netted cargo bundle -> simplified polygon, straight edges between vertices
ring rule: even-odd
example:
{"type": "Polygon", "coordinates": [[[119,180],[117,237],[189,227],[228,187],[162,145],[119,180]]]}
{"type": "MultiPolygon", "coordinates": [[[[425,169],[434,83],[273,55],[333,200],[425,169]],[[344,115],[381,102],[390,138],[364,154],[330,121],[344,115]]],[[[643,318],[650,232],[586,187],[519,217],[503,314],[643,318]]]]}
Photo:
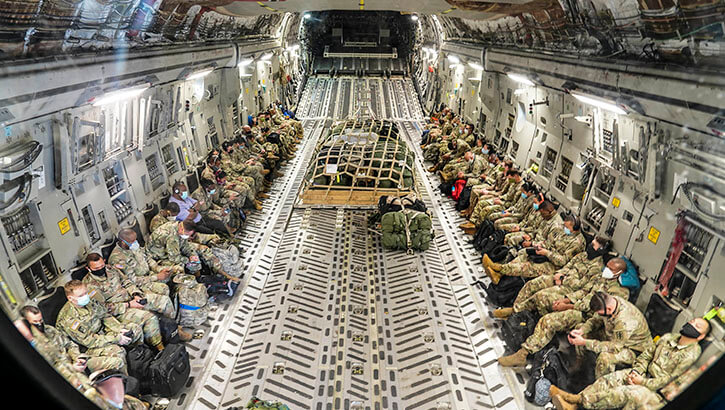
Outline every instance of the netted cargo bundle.
{"type": "Polygon", "coordinates": [[[308,168],[304,192],[302,196],[303,204],[329,204],[376,205],[380,195],[403,195],[414,190],[414,154],[399,136],[398,128],[394,123],[382,120],[350,119],[333,124],[328,133],[317,146],[314,158],[308,168]]]}

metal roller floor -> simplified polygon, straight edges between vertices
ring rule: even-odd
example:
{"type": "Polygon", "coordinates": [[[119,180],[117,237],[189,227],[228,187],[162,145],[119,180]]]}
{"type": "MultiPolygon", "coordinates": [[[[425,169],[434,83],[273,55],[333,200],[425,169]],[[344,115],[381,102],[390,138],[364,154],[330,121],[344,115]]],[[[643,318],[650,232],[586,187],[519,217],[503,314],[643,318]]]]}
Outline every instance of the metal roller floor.
{"type": "Polygon", "coordinates": [[[428,251],[412,255],[383,249],[378,236],[368,226],[369,209],[319,209],[295,207],[298,190],[317,141],[331,121],[327,116],[341,111],[333,101],[356,102],[350,78],[340,87],[337,80],[310,78],[297,112],[304,113],[305,138],[295,158],[282,171],[286,174],[275,183],[263,212],[249,217],[244,255],[248,271],[240,294],[218,308],[208,326],[205,338],[188,344],[192,360],[192,377],[184,393],[172,401],[171,408],[209,409],[243,407],[252,395],[283,401],[293,409],[511,409],[524,407],[520,394],[509,386],[523,383],[523,379],[512,372],[501,372],[495,359],[504,351],[478,290],[468,284],[481,274],[471,247],[454,228],[460,221],[449,201],[437,194],[436,184],[423,170],[422,155],[417,143],[422,115],[409,79],[371,80],[374,100],[380,102],[379,113],[398,120],[399,126],[419,155],[416,162],[422,199],[433,213],[436,236],[428,251]]]}

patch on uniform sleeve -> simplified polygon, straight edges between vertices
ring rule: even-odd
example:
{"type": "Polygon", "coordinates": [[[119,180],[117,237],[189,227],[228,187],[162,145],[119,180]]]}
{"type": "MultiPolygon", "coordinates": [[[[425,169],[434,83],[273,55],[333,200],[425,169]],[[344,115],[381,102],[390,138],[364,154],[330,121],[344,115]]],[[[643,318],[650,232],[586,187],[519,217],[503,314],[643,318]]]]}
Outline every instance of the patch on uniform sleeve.
{"type": "Polygon", "coordinates": [[[126,267],[124,265],[119,263],[120,264],[116,264],[113,266],[117,269],[122,270],[126,267]]]}
{"type": "Polygon", "coordinates": [[[89,297],[93,297],[97,292],[97,289],[93,289],[89,294],[89,297]]]}
{"type": "Polygon", "coordinates": [[[71,325],[70,328],[75,331],[76,329],[77,331],[81,323],[79,320],[75,320],[71,325]]]}

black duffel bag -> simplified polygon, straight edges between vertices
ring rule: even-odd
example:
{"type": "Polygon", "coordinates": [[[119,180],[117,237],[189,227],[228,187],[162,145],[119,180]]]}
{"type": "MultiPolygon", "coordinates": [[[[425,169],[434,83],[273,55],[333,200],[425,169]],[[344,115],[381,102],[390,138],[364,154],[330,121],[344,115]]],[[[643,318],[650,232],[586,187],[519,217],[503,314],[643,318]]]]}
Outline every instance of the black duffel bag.
{"type": "Polygon", "coordinates": [[[490,220],[485,220],[477,229],[477,230],[472,241],[472,245],[476,250],[481,251],[487,240],[490,235],[495,231],[494,225],[490,220]]]}
{"type": "Polygon", "coordinates": [[[470,206],[470,201],[472,186],[466,186],[461,193],[456,204],[455,209],[459,211],[462,211],[466,209],[470,206]]]}
{"type": "Polygon", "coordinates": [[[154,358],[148,369],[148,375],[146,379],[141,379],[146,391],[150,392],[151,394],[167,398],[175,396],[185,385],[190,375],[190,363],[188,354],[183,344],[170,344],[154,358]]]}
{"type": "Polygon", "coordinates": [[[155,351],[143,343],[142,343],[132,347],[127,347],[127,352],[126,356],[128,371],[129,375],[139,380],[145,380],[148,375],[148,370],[155,356],[155,351]]]}
{"type": "Polygon", "coordinates": [[[550,348],[539,351],[534,356],[531,376],[527,383],[524,393],[526,400],[539,406],[544,406],[551,400],[549,388],[552,384],[564,390],[568,390],[569,378],[568,363],[555,346],[550,348]]]}
{"type": "Polygon", "coordinates": [[[491,284],[483,288],[489,301],[493,304],[500,307],[509,307],[513,306],[514,300],[524,285],[525,282],[523,278],[516,276],[503,276],[498,284],[491,284]]]}
{"type": "Polygon", "coordinates": [[[527,310],[526,311],[518,312],[513,314],[503,322],[501,330],[502,338],[508,347],[514,351],[518,351],[521,347],[521,344],[533,333],[539,318],[537,313],[533,311],[527,310]]]}
{"type": "Polygon", "coordinates": [[[159,325],[162,337],[162,341],[165,346],[172,343],[178,343],[180,342],[178,334],[178,326],[177,322],[173,319],[168,318],[164,316],[159,316],[159,325]]]}

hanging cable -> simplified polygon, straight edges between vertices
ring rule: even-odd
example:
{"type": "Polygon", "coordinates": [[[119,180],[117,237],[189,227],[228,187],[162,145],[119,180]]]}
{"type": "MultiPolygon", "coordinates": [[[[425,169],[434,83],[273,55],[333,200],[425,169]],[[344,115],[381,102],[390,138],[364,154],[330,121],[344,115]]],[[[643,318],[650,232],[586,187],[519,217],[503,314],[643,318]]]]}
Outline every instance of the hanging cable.
{"type": "Polygon", "coordinates": [[[10,163],[0,165],[0,172],[5,173],[12,173],[21,171],[30,166],[38,157],[42,151],[43,147],[38,141],[32,141],[27,145],[31,145],[26,152],[9,162],[10,163]]]}
{"type": "Polygon", "coordinates": [[[725,196],[707,184],[690,182],[686,182],[679,185],[674,194],[671,203],[672,205],[681,189],[687,199],[694,207],[697,212],[709,218],[717,220],[725,220],[725,214],[716,214],[703,208],[700,204],[697,199],[693,197],[693,188],[706,191],[720,198],[725,198],[725,196]]]}

